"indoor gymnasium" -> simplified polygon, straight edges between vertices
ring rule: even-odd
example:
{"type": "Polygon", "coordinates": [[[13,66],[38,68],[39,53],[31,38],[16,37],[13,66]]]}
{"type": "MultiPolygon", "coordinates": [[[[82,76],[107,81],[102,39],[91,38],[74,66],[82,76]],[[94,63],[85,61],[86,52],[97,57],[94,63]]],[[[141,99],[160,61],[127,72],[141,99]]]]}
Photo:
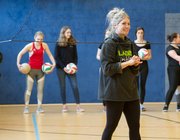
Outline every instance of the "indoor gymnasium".
{"type": "Polygon", "coordinates": [[[0,93],[0,140],[94,140],[180,140],[180,69],[180,10],[179,6],[180,0],[78,0],[0,0],[0,93]]]}

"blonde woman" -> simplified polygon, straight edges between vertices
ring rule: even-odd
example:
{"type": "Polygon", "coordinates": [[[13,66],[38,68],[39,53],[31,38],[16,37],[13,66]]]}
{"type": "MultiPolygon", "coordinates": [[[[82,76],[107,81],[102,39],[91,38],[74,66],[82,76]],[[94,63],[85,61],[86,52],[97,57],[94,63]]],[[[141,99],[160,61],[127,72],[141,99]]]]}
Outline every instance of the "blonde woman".
{"type": "Polygon", "coordinates": [[[99,86],[99,100],[105,101],[106,107],[106,125],[102,135],[102,140],[111,140],[113,134],[118,124],[121,117],[122,113],[124,113],[129,129],[129,140],[141,140],[139,129],[140,129],[140,111],[139,98],[137,90],[136,76],[139,70],[139,64],[141,64],[140,58],[137,55],[135,49],[134,44],[127,36],[129,32],[130,28],[130,18],[126,12],[122,9],[118,8],[114,8],[107,14],[109,23],[109,28],[111,29],[112,33],[104,43],[101,50],[100,60],[101,64],[99,86]],[[113,14],[113,16],[110,15],[113,14]]]}
{"type": "Polygon", "coordinates": [[[44,52],[46,52],[48,56],[52,63],[52,68],[51,70],[52,72],[55,66],[55,62],[54,57],[53,57],[47,44],[43,42],[44,36],[44,34],[40,31],[39,31],[35,33],[34,38],[35,41],[26,45],[19,53],[17,57],[17,66],[20,71],[21,66],[20,62],[23,55],[28,52],[29,54],[29,64],[31,68],[30,72],[27,75],[27,80],[26,85],[27,83],[25,94],[25,103],[24,114],[29,113],[29,106],[30,98],[34,82],[36,79],[37,85],[37,97],[38,107],[36,111],[38,113],[43,113],[44,111],[41,106],[42,104],[43,97],[44,81],[45,77],[44,74],[41,69],[44,62],[44,52]]]}

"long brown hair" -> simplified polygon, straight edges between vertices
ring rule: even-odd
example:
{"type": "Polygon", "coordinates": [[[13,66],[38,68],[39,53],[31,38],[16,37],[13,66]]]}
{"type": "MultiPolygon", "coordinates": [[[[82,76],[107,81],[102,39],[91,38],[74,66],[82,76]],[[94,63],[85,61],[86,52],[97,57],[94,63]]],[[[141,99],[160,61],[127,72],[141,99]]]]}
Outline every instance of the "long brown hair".
{"type": "Polygon", "coordinates": [[[125,9],[118,8],[116,7],[114,8],[108,12],[108,14],[106,16],[107,20],[109,23],[108,27],[112,33],[113,32],[115,31],[115,26],[119,24],[123,19],[127,17],[128,18],[130,18],[128,14],[123,10],[125,9]]]}
{"type": "Polygon", "coordinates": [[[71,28],[68,26],[63,26],[60,31],[59,37],[57,41],[60,47],[66,47],[68,45],[73,45],[71,46],[76,45],[76,41],[71,32],[71,37],[67,40],[65,36],[65,32],[69,29],[71,28]]]}

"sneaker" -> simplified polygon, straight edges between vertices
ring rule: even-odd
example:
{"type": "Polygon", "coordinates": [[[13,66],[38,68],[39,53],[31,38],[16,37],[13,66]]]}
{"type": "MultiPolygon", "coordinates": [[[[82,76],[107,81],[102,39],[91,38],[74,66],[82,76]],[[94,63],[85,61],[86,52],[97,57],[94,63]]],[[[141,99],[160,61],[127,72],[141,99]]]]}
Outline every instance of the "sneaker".
{"type": "Polygon", "coordinates": [[[162,112],[163,111],[164,112],[168,112],[168,105],[164,105],[162,112]]]}
{"type": "Polygon", "coordinates": [[[63,113],[68,112],[68,107],[63,107],[62,111],[63,113]]]}
{"type": "Polygon", "coordinates": [[[27,114],[29,113],[29,109],[30,108],[26,107],[24,108],[24,112],[22,113],[27,114]]]}
{"type": "Polygon", "coordinates": [[[36,113],[44,113],[44,110],[40,107],[38,107],[36,111],[36,113]]]}
{"type": "Polygon", "coordinates": [[[140,110],[142,111],[146,111],[146,109],[141,103],[140,105],[140,110]]]}
{"type": "Polygon", "coordinates": [[[77,107],[76,110],[76,112],[85,112],[85,110],[79,107],[77,107]]]}
{"type": "Polygon", "coordinates": [[[180,112],[180,106],[178,104],[177,107],[176,112],[180,112]]]}
{"type": "Polygon", "coordinates": [[[103,111],[104,112],[106,112],[106,106],[104,106],[103,111]]]}

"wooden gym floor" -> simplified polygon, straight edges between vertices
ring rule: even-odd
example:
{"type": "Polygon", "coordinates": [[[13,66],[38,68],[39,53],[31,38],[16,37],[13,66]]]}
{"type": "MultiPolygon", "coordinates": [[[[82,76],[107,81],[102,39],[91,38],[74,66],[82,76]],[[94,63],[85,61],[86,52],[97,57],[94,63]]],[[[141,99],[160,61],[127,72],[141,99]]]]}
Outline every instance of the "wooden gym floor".
{"type": "MultiPolygon", "coordinates": [[[[43,114],[35,114],[36,105],[30,105],[30,114],[23,114],[24,105],[0,105],[0,140],[101,140],[101,135],[105,125],[105,121],[106,117],[104,112],[101,110],[103,109],[102,104],[80,104],[86,111],[83,113],[75,113],[75,104],[68,104],[70,111],[67,113],[61,113],[62,104],[47,104],[42,106],[46,112],[43,114]]],[[[169,112],[162,112],[163,103],[145,103],[147,111],[141,113],[141,134],[142,140],[180,140],[180,112],[175,111],[176,107],[176,103],[171,103],[170,107],[169,112]]],[[[128,130],[126,122],[123,115],[116,130],[114,133],[112,140],[128,140],[128,130]]]]}

